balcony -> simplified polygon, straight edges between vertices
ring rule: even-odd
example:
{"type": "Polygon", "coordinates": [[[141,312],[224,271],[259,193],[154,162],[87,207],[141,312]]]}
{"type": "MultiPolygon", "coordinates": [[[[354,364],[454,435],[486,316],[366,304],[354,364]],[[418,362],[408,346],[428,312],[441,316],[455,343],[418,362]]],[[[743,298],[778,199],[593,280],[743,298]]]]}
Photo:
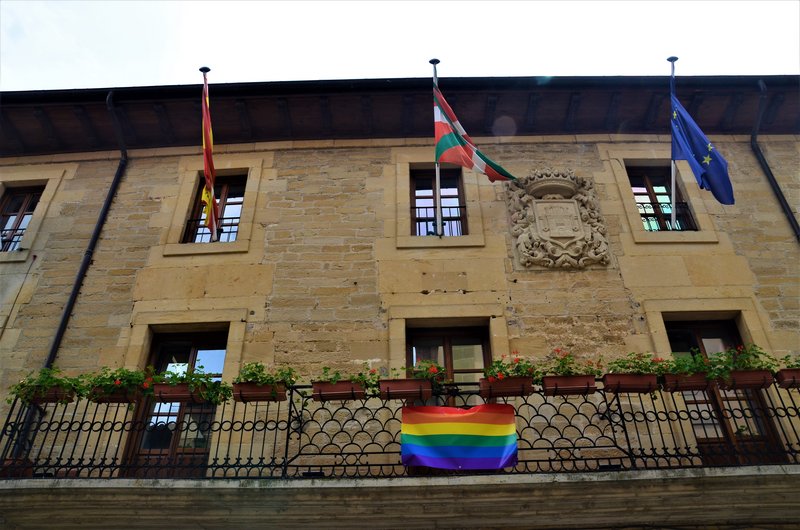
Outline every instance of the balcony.
{"type": "MultiPolygon", "coordinates": [[[[288,401],[239,403],[229,402],[218,406],[147,402],[134,405],[80,401],[66,404],[12,405],[0,433],[0,478],[113,479],[132,478],[275,479],[298,480],[313,478],[366,479],[452,475],[467,476],[469,472],[407,467],[400,464],[402,405],[414,403],[376,398],[323,402],[313,401],[309,387],[290,388],[288,401]]],[[[570,396],[546,396],[539,390],[528,396],[496,399],[515,406],[518,441],[518,465],[503,470],[470,472],[474,475],[582,474],[609,471],[622,472],[800,463],[800,390],[772,387],[755,390],[721,390],[715,386],[706,391],[615,394],[601,390],[593,394],[570,396]]],[[[447,386],[445,394],[433,398],[424,404],[471,406],[485,402],[474,385],[447,386]]]]}

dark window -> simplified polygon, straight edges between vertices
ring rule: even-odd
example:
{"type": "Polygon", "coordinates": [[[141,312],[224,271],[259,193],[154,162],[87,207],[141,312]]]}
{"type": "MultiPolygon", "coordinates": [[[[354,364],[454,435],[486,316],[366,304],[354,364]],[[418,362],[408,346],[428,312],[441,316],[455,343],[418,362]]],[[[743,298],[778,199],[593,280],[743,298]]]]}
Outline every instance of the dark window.
{"type": "MultiPolygon", "coordinates": [[[[150,466],[162,467],[169,476],[204,476],[212,433],[212,425],[215,409],[214,405],[171,402],[163,403],[153,399],[147,399],[143,408],[143,418],[144,431],[136,434],[141,437],[134,446],[138,447],[135,465],[146,473],[150,466]]],[[[158,373],[168,371],[180,373],[198,371],[213,375],[215,380],[221,380],[226,351],[226,333],[193,333],[189,334],[166,334],[154,336],[151,363],[158,373]]]]}
{"type": "Polygon", "coordinates": [[[683,201],[679,189],[676,189],[676,202],[675,207],[676,219],[675,226],[672,226],[671,183],[671,171],[669,166],[661,166],[657,167],[630,167],[626,168],[635,199],[645,230],[650,231],[682,231],[697,230],[696,225],[692,217],[687,203],[683,201]]]}
{"type": "Polygon", "coordinates": [[[482,375],[485,366],[491,362],[488,328],[484,327],[450,327],[446,328],[407,328],[407,366],[412,366],[421,360],[433,360],[445,367],[447,379],[456,383],[471,382],[477,382],[482,375]]]}
{"type": "MultiPolygon", "coordinates": [[[[417,236],[436,235],[436,207],[434,190],[435,186],[435,169],[412,169],[410,173],[411,179],[411,216],[412,220],[411,235],[417,236]]],[[[460,169],[441,168],[440,173],[440,199],[442,210],[443,236],[460,236],[468,234],[466,210],[460,169]]]]}
{"type": "MultiPolygon", "coordinates": [[[[221,231],[218,236],[219,242],[234,242],[237,238],[247,176],[241,175],[239,176],[217,176],[215,183],[215,196],[218,200],[220,216],[219,225],[221,231]]],[[[212,241],[210,231],[205,225],[205,217],[201,200],[202,192],[205,180],[201,177],[194,201],[194,207],[188,224],[183,243],[203,243],[212,241]]]]}
{"type": "Polygon", "coordinates": [[[38,187],[7,188],[0,201],[0,251],[9,252],[17,249],[28,225],[33,215],[34,210],[40,199],[44,189],[43,185],[38,187]]]}

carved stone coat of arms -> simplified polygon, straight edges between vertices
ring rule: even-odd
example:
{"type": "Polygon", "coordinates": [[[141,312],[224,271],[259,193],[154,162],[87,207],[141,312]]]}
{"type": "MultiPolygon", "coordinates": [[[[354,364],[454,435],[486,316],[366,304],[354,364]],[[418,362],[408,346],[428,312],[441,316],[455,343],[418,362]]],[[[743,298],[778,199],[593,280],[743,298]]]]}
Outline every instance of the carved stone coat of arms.
{"type": "Polygon", "coordinates": [[[511,231],[519,263],[524,267],[542,266],[552,268],[582,268],[592,264],[608,265],[609,261],[609,251],[605,223],[600,215],[592,181],[576,176],[570,171],[535,170],[526,177],[510,182],[508,190],[509,208],[512,224],[511,231]]]}

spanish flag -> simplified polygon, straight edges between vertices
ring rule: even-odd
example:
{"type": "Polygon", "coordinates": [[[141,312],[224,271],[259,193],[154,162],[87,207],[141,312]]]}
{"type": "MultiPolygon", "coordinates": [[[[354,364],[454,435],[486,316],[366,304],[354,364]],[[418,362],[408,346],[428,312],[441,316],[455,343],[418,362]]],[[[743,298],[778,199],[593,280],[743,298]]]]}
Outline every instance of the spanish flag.
{"type": "Polygon", "coordinates": [[[498,469],[517,465],[517,439],[514,407],[508,404],[485,404],[466,409],[433,406],[403,407],[402,412],[401,443],[401,462],[407,466],[424,466],[444,469],[465,470],[498,469]]]}
{"type": "Polygon", "coordinates": [[[214,194],[215,170],[212,157],[213,147],[213,137],[211,123],[209,104],[208,85],[206,75],[210,69],[204,67],[200,69],[203,74],[204,83],[202,97],[202,131],[205,185],[202,192],[201,200],[204,204],[203,213],[206,227],[210,230],[211,236],[211,241],[217,241],[219,216],[218,207],[214,194]]]}

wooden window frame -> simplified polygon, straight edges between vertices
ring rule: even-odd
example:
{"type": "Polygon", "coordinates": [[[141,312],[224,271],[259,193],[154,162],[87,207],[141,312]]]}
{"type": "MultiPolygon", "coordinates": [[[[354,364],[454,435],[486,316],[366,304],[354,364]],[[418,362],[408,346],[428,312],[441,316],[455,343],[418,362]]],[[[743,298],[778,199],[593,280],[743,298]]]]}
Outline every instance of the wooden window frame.
{"type": "MultiPolygon", "coordinates": [[[[460,237],[469,235],[468,218],[461,168],[440,168],[440,181],[455,179],[456,183],[456,194],[440,195],[439,200],[442,204],[444,237],[460,237]],[[456,199],[457,206],[446,206],[442,203],[447,199],[456,199]],[[458,215],[452,215],[452,209],[457,209],[458,215]]],[[[425,186],[430,186],[433,195],[435,184],[435,168],[410,168],[410,183],[409,187],[410,193],[411,216],[410,236],[422,236],[437,235],[429,233],[423,234],[419,233],[420,226],[426,226],[431,222],[435,223],[435,214],[436,204],[435,197],[431,197],[433,205],[429,207],[425,206],[418,206],[416,194],[420,184],[424,182],[425,186]],[[420,210],[432,211],[432,215],[420,216],[420,210]]]]}
{"type": "MultiPolygon", "coordinates": [[[[218,236],[219,242],[232,243],[236,241],[244,204],[247,180],[247,175],[238,174],[217,176],[215,183],[215,193],[219,206],[221,231],[218,236]],[[239,217],[226,218],[224,214],[226,207],[236,203],[241,208],[239,217]],[[231,197],[231,190],[241,188],[241,193],[231,197]],[[234,198],[236,202],[230,202],[234,198]]],[[[211,243],[209,231],[202,222],[204,218],[202,212],[204,206],[201,199],[205,181],[201,178],[193,203],[193,207],[182,239],[182,243],[211,243]]]]}
{"type": "Polygon", "coordinates": [[[457,327],[415,327],[406,329],[406,366],[410,367],[414,365],[413,350],[413,343],[416,338],[442,338],[444,365],[447,381],[455,381],[455,376],[459,374],[483,374],[485,367],[490,365],[492,361],[490,334],[488,326],[461,326],[457,327]],[[459,338],[475,338],[481,343],[483,367],[472,369],[455,369],[452,350],[453,340],[459,338]]]}
{"type": "Polygon", "coordinates": [[[654,166],[628,166],[626,169],[636,205],[642,219],[642,223],[645,230],[651,232],[674,232],[697,231],[697,225],[687,204],[683,199],[681,191],[676,182],[675,203],[677,228],[671,227],[671,215],[661,211],[661,203],[658,199],[658,195],[655,191],[655,186],[665,186],[667,194],[671,194],[671,170],[669,166],[654,166]],[[643,195],[637,193],[633,188],[644,187],[650,204],[637,202],[636,198],[643,195]],[[657,230],[650,229],[653,225],[648,223],[647,219],[654,219],[657,225],[657,230]],[[642,186],[635,186],[634,179],[641,179],[642,186]],[[650,207],[650,211],[646,212],[642,211],[645,205],[650,207]]]}
{"type": "Polygon", "coordinates": [[[9,237],[1,237],[0,242],[0,252],[12,252],[19,247],[32,218],[37,205],[40,201],[45,189],[44,185],[36,186],[14,187],[7,188],[0,199],[0,234],[9,234],[9,237]],[[11,201],[20,196],[24,196],[22,202],[16,211],[7,210],[11,201]],[[10,226],[6,227],[6,222],[12,215],[16,218],[10,226]],[[27,215],[26,227],[20,228],[27,215]]]}

